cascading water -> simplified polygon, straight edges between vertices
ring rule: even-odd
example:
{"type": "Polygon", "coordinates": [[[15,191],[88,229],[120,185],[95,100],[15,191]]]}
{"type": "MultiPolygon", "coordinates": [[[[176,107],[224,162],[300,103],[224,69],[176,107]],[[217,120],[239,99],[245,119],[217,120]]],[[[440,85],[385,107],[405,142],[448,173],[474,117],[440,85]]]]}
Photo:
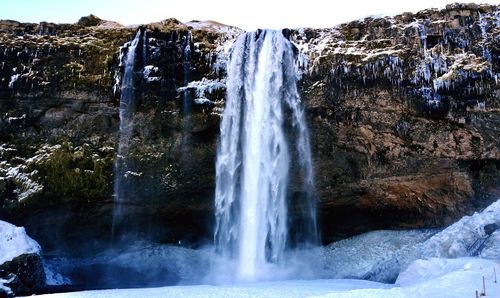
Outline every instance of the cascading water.
{"type": "Polygon", "coordinates": [[[135,92],[135,81],[136,49],[141,39],[141,31],[137,31],[135,37],[130,43],[124,64],[124,71],[120,91],[121,91],[119,111],[120,122],[119,127],[119,137],[117,155],[115,166],[114,197],[113,224],[113,235],[116,227],[121,221],[122,213],[122,205],[127,189],[125,185],[126,176],[129,170],[126,157],[129,150],[129,146],[134,124],[133,121],[133,111],[135,92]]]}
{"type": "Polygon", "coordinates": [[[235,264],[230,273],[237,281],[252,281],[273,278],[269,268],[286,267],[283,256],[291,238],[288,229],[289,215],[288,204],[291,161],[300,168],[300,178],[305,196],[301,205],[302,212],[298,217],[303,230],[297,242],[313,242],[317,240],[315,203],[312,196],[313,184],[313,175],[308,131],[305,122],[304,110],[301,106],[297,88],[297,76],[293,46],[280,31],[265,30],[241,35],[234,44],[228,65],[227,98],[221,125],[221,133],[216,162],[216,187],[215,208],[216,222],[214,239],[217,253],[235,264]],[[287,137],[288,128],[296,141],[288,142],[287,137]]]}
{"type": "MultiPolygon", "coordinates": [[[[182,106],[183,118],[183,125],[182,148],[182,156],[183,164],[186,165],[190,164],[191,159],[189,155],[190,136],[191,124],[191,101],[192,99],[190,89],[185,89],[182,96],[183,100],[182,106]]],[[[184,83],[186,87],[191,79],[191,54],[192,34],[190,30],[184,38],[183,47],[183,61],[184,83]]]]}

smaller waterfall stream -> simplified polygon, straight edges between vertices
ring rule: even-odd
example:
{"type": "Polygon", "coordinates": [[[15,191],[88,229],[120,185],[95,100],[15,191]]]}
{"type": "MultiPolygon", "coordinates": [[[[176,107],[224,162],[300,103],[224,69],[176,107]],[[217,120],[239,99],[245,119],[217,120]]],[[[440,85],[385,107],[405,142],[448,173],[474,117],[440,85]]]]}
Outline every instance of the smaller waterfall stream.
{"type": "Polygon", "coordinates": [[[290,240],[288,225],[289,217],[288,203],[290,174],[292,162],[301,169],[300,174],[304,192],[310,193],[303,198],[301,217],[303,233],[298,241],[302,242],[315,241],[317,236],[315,206],[311,192],[313,188],[313,175],[308,131],[305,122],[304,110],[301,106],[297,88],[297,76],[293,46],[280,31],[266,30],[243,34],[239,37],[233,46],[228,67],[227,90],[226,104],[221,125],[221,133],[216,165],[216,195],[215,202],[216,214],[215,241],[216,251],[225,258],[233,261],[235,268],[228,268],[236,281],[252,281],[273,278],[269,268],[286,266],[284,254],[290,240]],[[290,142],[287,136],[286,129],[290,130],[295,141],[290,142]]]}
{"type": "MultiPolygon", "coordinates": [[[[135,78],[136,56],[136,49],[141,39],[141,32],[139,29],[134,38],[130,43],[127,50],[127,54],[124,61],[124,70],[120,89],[121,93],[120,99],[119,114],[120,119],[117,155],[115,164],[114,197],[113,222],[112,231],[113,237],[118,224],[120,224],[122,216],[122,206],[127,192],[126,181],[127,172],[129,171],[129,166],[127,162],[127,156],[130,144],[130,140],[134,126],[133,119],[133,114],[135,102],[135,78]]],[[[145,46],[143,51],[145,56],[145,46]]]]}
{"type": "MultiPolygon", "coordinates": [[[[192,100],[191,91],[188,87],[187,89],[183,91],[182,97],[183,101],[182,104],[183,122],[182,135],[182,160],[184,165],[190,165],[192,160],[189,155],[190,152],[189,149],[191,138],[191,110],[192,100]]],[[[190,30],[187,35],[184,37],[184,41],[182,45],[183,66],[183,82],[186,87],[191,80],[191,67],[192,65],[191,60],[192,52],[191,48],[192,40],[192,34],[190,30]]]]}

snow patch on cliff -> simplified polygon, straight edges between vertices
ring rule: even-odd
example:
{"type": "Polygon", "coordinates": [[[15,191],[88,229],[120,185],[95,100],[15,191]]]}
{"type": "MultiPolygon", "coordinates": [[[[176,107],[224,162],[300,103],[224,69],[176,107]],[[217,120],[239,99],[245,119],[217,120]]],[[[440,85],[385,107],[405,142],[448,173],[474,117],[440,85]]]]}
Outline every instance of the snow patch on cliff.
{"type": "MultiPolygon", "coordinates": [[[[11,162],[5,161],[7,160],[0,161],[0,180],[12,180],[16,186],[14,193],[16,194],[19,201],[25,200],[42,191],[44,187],[38,180],[38,171],[32,167],[42,162],[50,157],[55,150],[61,147],[60,145],[49,146],[49,145],[45,145],[37,151],[34,156],[26,159],[19,157],[11,158],[11,162]],[[15,160],[15,164],[12,164],[12,160],[15,160]]],[[[15,152],[15,149],[7,147],[5,144],[0,147],[0,157],[3,158],[5,153],[10,152],[15,152]]]]}
{"type": "Polygon", "coordinates": [[[143,70],[143,78],[149,82],[160,81],[161,79],[161,74],[158,67],[156,67],[152,65],[146,65],[143,70]]]}
{"type": "Polygon", "coordinates": [[[225,83],[219,80],[211,80],[206,78],[202,78],[202,80],[198,81],[193,81],[189,82],[187,86],[178,88],[178,92],[187,92],[194,89],[196,97],[194,100],[196,104],[213,104],[214,102],[207,98],[207,96],[225,88],[225,83]]]}

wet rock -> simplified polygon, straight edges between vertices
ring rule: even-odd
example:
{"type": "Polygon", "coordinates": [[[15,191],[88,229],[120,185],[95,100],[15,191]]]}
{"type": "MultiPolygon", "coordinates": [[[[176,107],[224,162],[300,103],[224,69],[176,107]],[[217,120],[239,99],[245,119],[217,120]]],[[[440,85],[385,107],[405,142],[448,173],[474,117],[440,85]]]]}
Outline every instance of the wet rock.
{"type": "Polygon", "coordinates": [[[500,226],[498,224],[494,223],[493,223],[484,226],[484,230],[486,235],[490,235],[499,229],[500,229],[500,226]]]}
{"type": "Polygon", "coordinates": [[[16,295],[31,295],[42,289],[45,285],[45,274],[41,257],[39,254],[24,254],[13,259],[13,260],[0,265],[0,269],[8,273],[4,279],[8,280],[6,286],[10,288],[16,295]]]}

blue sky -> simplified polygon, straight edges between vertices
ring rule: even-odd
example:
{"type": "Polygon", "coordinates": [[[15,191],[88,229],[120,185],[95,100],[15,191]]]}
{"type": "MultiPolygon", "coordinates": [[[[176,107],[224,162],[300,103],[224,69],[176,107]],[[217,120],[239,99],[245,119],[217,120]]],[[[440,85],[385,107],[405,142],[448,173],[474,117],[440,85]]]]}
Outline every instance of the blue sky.
{"type": "MultiPolygon", "coordinates": [[[[456,0],[364,0],[343,0],[339,1],[317,0],[249,0],[243,1],[215,0],[89,0],[0,0],[0,19],[12,19],[27,22],[37,22],[44,21],[74,23],[82,16],[93,13],[101,18],[116,21],[126,25],[147,23],[173,17],[185,22],[192,20],[214,20],[224,23],[237,26],[247,30],[254,30],[258,28],[311,27],[330,27],[341,23],[371,15],[387,14],[392,15],[408,11],[415,11],[432,7],[442,8],[448,3],[456,2],[456,0]]],[[[469,2],[499,4],[500,0],[464,1],[469,2]]]]}

